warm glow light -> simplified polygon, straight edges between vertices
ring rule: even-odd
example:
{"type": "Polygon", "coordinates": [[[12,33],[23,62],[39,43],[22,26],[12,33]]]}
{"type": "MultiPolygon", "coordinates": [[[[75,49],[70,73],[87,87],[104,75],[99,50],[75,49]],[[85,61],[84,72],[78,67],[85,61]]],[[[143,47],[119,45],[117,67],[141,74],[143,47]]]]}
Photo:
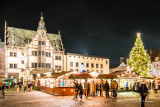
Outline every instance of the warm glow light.
{"type": "Polygon", "coordinates": [[[98,75],[98,73],[94,72],[89,73],[94,77],[97,77],[98,75]]]}
{"type": "Polygon", "coordinates": [[[40,74],[38,72],[37,77],[40,77],[40,74]]]}
{"type": "Polygon", "coordinates": [[[137,36],[140,37],[141,33],[137,33],[137,36]]]}

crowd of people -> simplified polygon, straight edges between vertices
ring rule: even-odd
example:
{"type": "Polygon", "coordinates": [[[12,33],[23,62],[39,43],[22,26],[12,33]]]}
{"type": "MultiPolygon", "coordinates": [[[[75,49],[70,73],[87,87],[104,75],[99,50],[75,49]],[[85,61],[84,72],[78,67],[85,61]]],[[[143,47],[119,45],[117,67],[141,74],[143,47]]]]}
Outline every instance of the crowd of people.
{"type": "Polygon", "coordinates": [[[103,91],[105,91],[106,97],[106,98],[110,98],[112,95],[115,99],[117,96],[118,84],[115,80],[111,82],[109,86],[109,84],[106,80],[106,83],[102,85],[102,83],[95,83],[94,81],[90,83],[87,83],[87,88],[86,90],[86,85],[85,83],[83,87],[81,81],[78,85],[77,81],[75,84],[75,90],[76,100],[78,96],[78,94],[81,100],[84,93],[86,97],[86,95],[89,96],[94,96],[92,97],[97,96],[101,96],[103,91]],[[111,91],[111,95],[109,95],[109,91],[111,91]],[[87,95],[86,93],[87,91],[87,95]]]}

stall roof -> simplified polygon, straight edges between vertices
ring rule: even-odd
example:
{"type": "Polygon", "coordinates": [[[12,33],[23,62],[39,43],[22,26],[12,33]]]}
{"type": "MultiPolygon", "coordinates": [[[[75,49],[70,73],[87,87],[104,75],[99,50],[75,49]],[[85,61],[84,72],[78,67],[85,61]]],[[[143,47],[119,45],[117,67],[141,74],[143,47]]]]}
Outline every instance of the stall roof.
{"type": "Polygon", "coordinates": [[[99,74],[97,78],[100,79],[108,79],[117,78],[117,75],[113,74],[99,74]]]}
{"type": "Polygon", "coordinates": [[[69,79],[75,79],[73,78],[77,79],[81,79],[94,78],[90,75],[92,74],[71,74],[69,77],[69,79]]]}
{"type": "Polygon", "coordinates": [[[63,71],[65,72],[55,73],[51,73],[51,75],[49,76],[44,76],[44,78],[57,78],[66,74],[73,72],[74,71],[63,71]]]}

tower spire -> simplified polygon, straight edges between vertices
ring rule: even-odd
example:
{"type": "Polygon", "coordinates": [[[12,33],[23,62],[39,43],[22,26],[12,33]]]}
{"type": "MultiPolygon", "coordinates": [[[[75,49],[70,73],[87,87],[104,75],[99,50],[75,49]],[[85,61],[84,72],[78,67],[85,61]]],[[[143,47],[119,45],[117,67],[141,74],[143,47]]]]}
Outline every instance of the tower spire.
{"type": "Polygon", "coordinates": [[[41,12],[41,15],[38,27],[37,29],[40,30],[46,30],[46,28],[45,23],[43,19],[44,17],[43,16],[43,12],[41,12]]]}

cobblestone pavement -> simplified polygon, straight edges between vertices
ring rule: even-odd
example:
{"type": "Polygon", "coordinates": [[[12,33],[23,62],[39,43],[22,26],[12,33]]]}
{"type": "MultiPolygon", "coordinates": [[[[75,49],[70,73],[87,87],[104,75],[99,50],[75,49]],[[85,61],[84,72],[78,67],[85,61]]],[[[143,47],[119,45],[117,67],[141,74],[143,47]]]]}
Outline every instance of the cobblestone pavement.
{"type": "MultiPolygon", "coordinates": [[[[0,99],[0,107],[140,107],[140,97],[138,93],[130,92],[124,92],[118,93],[118,98],[114,99],[114,98],[96,97],[89,97],[89,100],[83,99],[82,100],[78,99],[78,101],[71,100],[73,99],[73,96],[55,96],[45,93],[39,91],[23,92],[18,92],[14,91],[10,90],[12,91],[6,91],[6,93],[5,98],[1,96],[0,99]]],[[[146,101],[147,101],[145,105],[147,105],[144,107],[160,107],[160,93],[151,93],[147,96],[146,101]]]]}

